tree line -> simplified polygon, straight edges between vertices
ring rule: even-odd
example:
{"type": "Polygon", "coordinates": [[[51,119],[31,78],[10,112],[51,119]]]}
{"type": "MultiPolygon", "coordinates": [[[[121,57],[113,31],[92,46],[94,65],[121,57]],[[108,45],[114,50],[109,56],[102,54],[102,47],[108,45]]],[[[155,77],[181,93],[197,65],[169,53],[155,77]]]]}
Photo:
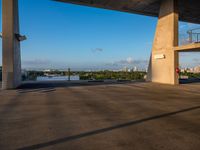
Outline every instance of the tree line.
{"type": "Polygon", "coordinates": [[[94,72],[86,71],[60,71],[57,70],[48,72],[38,71],[28,71],[24,74],[22,76],[22,80],[36,80],[38,76],[49,76],[53,75],[60,76],[73,76],[78,75],[80,78],[80,80],[116,80],[142,80],[146,74],[146,72],[130,72],[120,71],[116,72],[112,71],[105,70],[107,71],[92,71],[94,72]]]}
{"type": "MultiPolygon", "coordinates": [[[[121,80],[143,80],[146,75],[146,72],[136,71],[138,72],[133,72],[120,71],[116,72],[107,70],[103,71],[91,71],[93,72],[87,71],[64,71],[54,70],[49,72],[39,71],[26,71],[26,72],[22,74],[22,79],[23,81],[28,80],[37,80],[37,77],[40,76],[48,76],[52,75],[61,76],[68,76],[79,75],[81,81],[82,80],[121,80]]],[[[200,78],[200,73],[181,72],[180,75],[185,76],[186,76],[189,78],[200,78]]],[[[0,66],[0,81],[2,81],[2,66],[0,66]]]]}

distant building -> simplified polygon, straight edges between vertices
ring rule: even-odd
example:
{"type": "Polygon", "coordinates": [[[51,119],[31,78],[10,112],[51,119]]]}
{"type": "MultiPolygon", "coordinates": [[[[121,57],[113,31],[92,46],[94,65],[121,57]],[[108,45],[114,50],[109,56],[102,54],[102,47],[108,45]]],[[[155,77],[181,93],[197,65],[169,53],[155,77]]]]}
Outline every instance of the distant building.
{"type": "Polygon", "coordinates": [[[46,69],[42,71],[45,72],[49,72],[54,71],[50,69],[46,69]]]}
{"type": "Polygon", "coordinates": [[[133,70],[134,72],[138,71],[138,68],[135,66],[133,70]]]}
{"type": "Polygon", "coordinates": [[[200,66],[197,66],[193,68],[182,68],[181,71],[182,72],[195,73],[200,73],[200,66]]]}
{"type": "Polygon", "coordinates": [[[128,67],[124,67],[122,70],[122,71],[127,72],[128,72],[128,67]]]}
{"type": "Polygon", "coordinates": [[[200,66],[196,66],[195,68],[194,66],[193,72],[196,73],[200,73],[200,66]]]}

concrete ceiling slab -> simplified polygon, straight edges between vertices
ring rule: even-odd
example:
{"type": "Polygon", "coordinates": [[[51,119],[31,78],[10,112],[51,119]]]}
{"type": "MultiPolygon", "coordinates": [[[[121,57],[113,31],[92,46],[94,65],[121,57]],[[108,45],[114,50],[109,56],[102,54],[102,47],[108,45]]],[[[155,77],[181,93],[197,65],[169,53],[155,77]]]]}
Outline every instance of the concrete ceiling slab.
{"type": "MultiPolygon", "coordinates": [[[[93,7],[108,9],[113,10],[121,11],[130,13],[134,13],[144,15],[158,17],[160,5],[160,1],[162,0],[53,0],[56,1],[70,3],[75,4],[88,6],[93,7]]],[[[178,0],[180,21],[182,21],[194,23],[199,23],[200,25],[200,0],[178,0]]]]}

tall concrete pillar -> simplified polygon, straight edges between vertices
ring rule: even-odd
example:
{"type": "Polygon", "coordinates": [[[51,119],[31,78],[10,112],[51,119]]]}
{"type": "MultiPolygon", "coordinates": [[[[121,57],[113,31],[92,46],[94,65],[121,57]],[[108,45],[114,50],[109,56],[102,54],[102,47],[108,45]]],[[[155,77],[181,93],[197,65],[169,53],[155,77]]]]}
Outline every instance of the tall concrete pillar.
{"type": "Polygon", "coordinates": [[[147,79],[150,81],[159,83],[170,84],[179,84],[178,75],[176,72],[176,68],[178,67],[178,52],[175,52],[173,49],[174,46],[178,46],[178,7],[177,0],[162,0],[161,3],[158,21],[154,40],[151,57],[148,71],[148,75],[147,79]]]}
{"type": "Polygon", "coordinates": [[[19,24],[18,5],[18,0],[2,0],[2,20],[3,24],[2,39],[2,47],[3,45],[2,52],[2,61],[3,59],[2,68],[3,66],[2,77],[3,77],[2,86],[3,89],[11,89],[15,88],[20,85],[21,79],[21,65],[20,46],[20,42],[17,37],[17,33],[19,36],[19,24]]]}

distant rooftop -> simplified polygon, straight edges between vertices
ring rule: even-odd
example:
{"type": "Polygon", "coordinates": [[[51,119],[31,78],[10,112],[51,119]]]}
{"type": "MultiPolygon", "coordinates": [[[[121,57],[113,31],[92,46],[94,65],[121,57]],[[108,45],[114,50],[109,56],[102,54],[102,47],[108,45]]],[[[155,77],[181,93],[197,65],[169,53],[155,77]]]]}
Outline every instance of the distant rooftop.
{"type": "MultiPolygon", "coordinates": [[[[84,5],[88,6],[101,8],[115,10],[132,13],[140,14],[144,15],[157,17],[159,12],[160,5],[160,1],[162,0],[54,0],[57,1],[71,3],[80,5],[84,5]]],[[[179,0],[179,11],[180,21],[184,21],[194,23],[200,23],[200,0],[179,0]]]]}

